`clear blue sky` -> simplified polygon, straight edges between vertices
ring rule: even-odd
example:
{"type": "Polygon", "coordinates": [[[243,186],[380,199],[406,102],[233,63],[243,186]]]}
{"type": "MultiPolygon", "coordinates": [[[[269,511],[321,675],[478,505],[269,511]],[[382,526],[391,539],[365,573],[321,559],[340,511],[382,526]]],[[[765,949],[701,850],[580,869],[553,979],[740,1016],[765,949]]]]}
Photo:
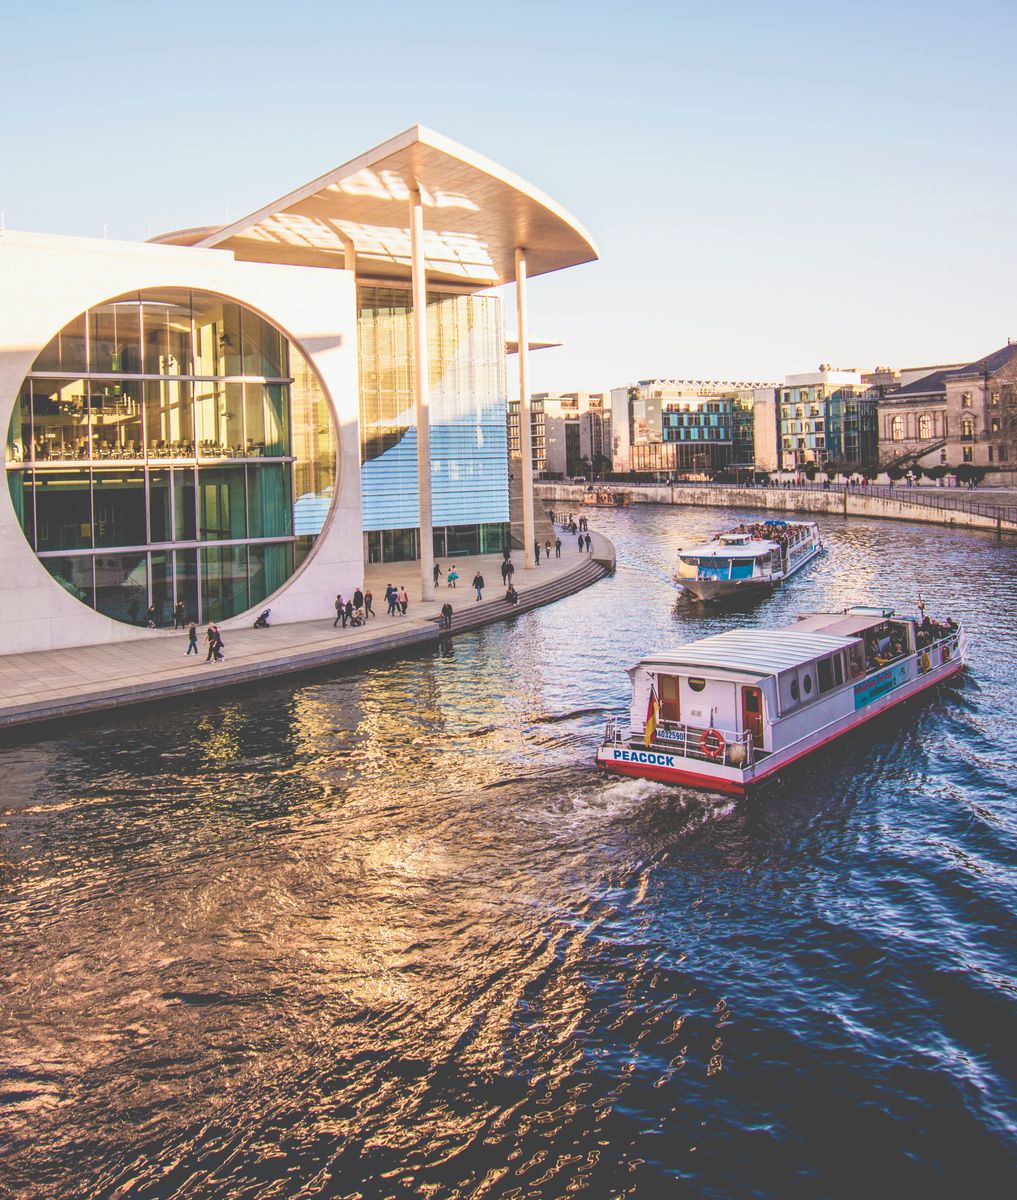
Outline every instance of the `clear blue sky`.
{"type": "Polygon", "coordinates": [[[533,389],[604,388],[655,375],[772,379],[828,361],[842,366],[967,361],[1017,336],[1016,2],[790,2],[554,3],[417,2],[114,3],[11,3],[4,18],[3,124],[0,130],[0,202],[9,228],[55,232],[127,238],[241,215],[419,121],[512,168],[563,203],[593,232],[603,261],[535,281],[531,290],[533,332],[563,338],[566,346],[533,357],[533,389]]]}

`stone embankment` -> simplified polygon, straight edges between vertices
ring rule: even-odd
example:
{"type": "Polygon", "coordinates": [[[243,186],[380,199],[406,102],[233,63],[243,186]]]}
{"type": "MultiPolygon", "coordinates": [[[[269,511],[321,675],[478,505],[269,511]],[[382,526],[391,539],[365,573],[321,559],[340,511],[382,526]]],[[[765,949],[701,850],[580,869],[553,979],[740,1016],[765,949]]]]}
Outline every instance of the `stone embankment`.
{"type": "MultiPolygon", "coordinates": [[[[593,555],[570,554],[514,576],[519,598],[516,606],[509,605],[494,582],[499,576],[500,556],[470,560],[470,568],[481,566],[490,582],[488,598],[476,603],[467,584],[471,570],[463,564],[463,586],[455,593],[439,587],[436,601],[413,604],[410,616],[394,620],[383,615],[363,628],[334,630],[332,620],[273,625],[266,629],[226,628],[227,658],[223,664],[205,664],[202,658],[184,657],[185,634],[156,631],[124,643],[0,657],[0,731],[161,701],[184,700],[199,693],[253,685],[269,679],[336,666],[365,663],[384,655],[399,654],[555,602],[599,581],[615,569],[615,549],[608,539],[595,533],[593,555]],[[438,611],[442,602],[456,600],[451,635],[438,627],[438,611]]],[[[375,586],[375,596],[381,596],[382,586],[375,586]]],[[[390,566],[375,569],[392,572],[390,566]]]]}
{"type": "MultiPolygon", "coordinates": [[[[829,514],[889,519],[982,529],[1002,534],[1017,534],[1017,508],[976,501],[931,489],[878,488],[794,488],[697,485],[619,485],[600,485],[599,491],[628,492],[633,504],[664,504],[759,509],[789,514],[829,514]]],[[[545,504],[554,509],[565,503],[577,508],[587,490],[585,486],[553,483],[538,483],[534,488],[545,504]]]]}

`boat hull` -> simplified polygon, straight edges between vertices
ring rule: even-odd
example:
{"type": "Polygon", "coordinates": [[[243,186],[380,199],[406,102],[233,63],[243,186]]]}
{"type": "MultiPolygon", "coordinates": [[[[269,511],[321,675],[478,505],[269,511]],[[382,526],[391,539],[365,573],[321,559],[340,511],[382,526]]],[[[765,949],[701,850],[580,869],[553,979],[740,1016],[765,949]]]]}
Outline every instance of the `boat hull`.
{"type": "Polygon", "coordinates": [[[744,795],[762,783],[771,781],[784,770],[900,704],[925,693],[960,673],[967,666],[964,657],[949,659],[861,710],[848,714],[799,742],[772,753],[744,770],[722,762],[691,759],[655,746],[644,748],[629,744],[604,744],[597,750],[597,767],[614,774],[637,777],[732,795],[744,795]]]}
{"type": "Polygon", "coordinates": [[[764,594],[771,591],[793,576],[816,558],[823,550],[823,542],[817,542],[808,554],[800,558],[787,573],[779,572],[766,576],[736,579],[686,578],[679,576],[678,583],[701,603],[719,603],[727,600],[764,594]]]}

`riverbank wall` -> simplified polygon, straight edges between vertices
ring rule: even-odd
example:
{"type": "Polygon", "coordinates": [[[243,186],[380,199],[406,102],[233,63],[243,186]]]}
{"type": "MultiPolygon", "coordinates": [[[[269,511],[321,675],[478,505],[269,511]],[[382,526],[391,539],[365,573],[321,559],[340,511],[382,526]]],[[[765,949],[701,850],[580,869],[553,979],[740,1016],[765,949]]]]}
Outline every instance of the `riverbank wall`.
{"type": "MultiPolygon", "coordinates": [[[[980,529],[1001,534],[1017,535],[1017,520],[990,505],[964,506],[963,500],[951,505],[949,497],[915,497],[881,494],[865,489],[808,489],[706,485],[617,485],[614,489],[600,485],[598,491],[612,490],[629,494],[632,504],[653,504],[757,509],[795,515],[825,514],[899,520],[980,529]]],[[[557,509],[564,503],[580,509],[587,488],[583,485],[537,483],[534,490],[548,508],[557,509]]]]}
{"type": "MultiPolygon", "coordinates": [[[[131,641],[113,645],[66,648],[0,657],[0,733],[159,702],[185,701],[210,692],[249,687],[285,676],[304,674],[328,668],[360,667],[390,656],[415,652],[474,629],[500,622],[572,595],[610,575],[615,569],[615,548],[606,536],[594,533],[592,554],[567,553],[534,569],[516,571],[517,604],[510,605],[495,582],[500,576],[501,555],[454,560],[464,585],[455,591],[440,587],[433,602],[411,601],[410,616],[387,617],[377,600],[380,616],[363,627],[335,629],[331,620],[272,625],[264,629],[223,626],[227,645],[226,662],[210,663],[185,653],[186,633],[160,630],[146,631],[131,641]],[[477,569],[490,581],[485,599],[476,602],[467,581],[477,569]],[[440,605],[455,600],[451,632],[439,627],[440,605]]],[[[371,580],[406,564],[386,564],[368,568],[368,583],[380,598],[385,585],[371,580]]]]}

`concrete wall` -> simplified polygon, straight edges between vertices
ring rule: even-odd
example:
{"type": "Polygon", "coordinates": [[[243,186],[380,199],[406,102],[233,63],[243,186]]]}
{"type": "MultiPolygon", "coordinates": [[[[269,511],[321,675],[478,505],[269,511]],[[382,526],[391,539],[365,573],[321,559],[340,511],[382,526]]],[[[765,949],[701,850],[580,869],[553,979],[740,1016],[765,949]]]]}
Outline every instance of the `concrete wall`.
{"type": "MultiPolygon", "coordinates": [[[[829,514],[889,519],[1017,533],[1017,522],[1001,522],[990,516],[958,509],[943,509],[867,494],[863,491],[797,491],[774,488],[737,488],[717,486],[676,487],[658,486],[641,486],[632,488],[617,484],[618,490],[629,491],[633,504],[666,504],[767,510],[784,515],[829,514]]],[[[557,510],[563,502],[570,504],[573,512],[581,511],[585,487],[543,483],[534,486],[537,496],[557,510]]]]}
{"type": "MultiPolygon", "coordinates": [[[[273,620],[287,622],[328,615],[337,590],[346,593],[363,580],[361,522],[355,282],[351,272],[240,262],[227,251],[0,232],[0,432],[4,443],[20,386],[39,352],[66,323],[90,307],[131,290],[165,287],[186,287],[218,293],[259,311],[298,344],[315,368],[330,400],[337,437],[339,466],[331,516],[311,555],[280,591],[263,603],[273,608],[273,620]]],[[[0,654],[130,640],[154,634],[102,616],[72,597],[49,575],[24,536],[5,485],[0,496],[0,654]]],[[[225,627],[249,622],[249,612],[224,623],[225,627]]]]}

